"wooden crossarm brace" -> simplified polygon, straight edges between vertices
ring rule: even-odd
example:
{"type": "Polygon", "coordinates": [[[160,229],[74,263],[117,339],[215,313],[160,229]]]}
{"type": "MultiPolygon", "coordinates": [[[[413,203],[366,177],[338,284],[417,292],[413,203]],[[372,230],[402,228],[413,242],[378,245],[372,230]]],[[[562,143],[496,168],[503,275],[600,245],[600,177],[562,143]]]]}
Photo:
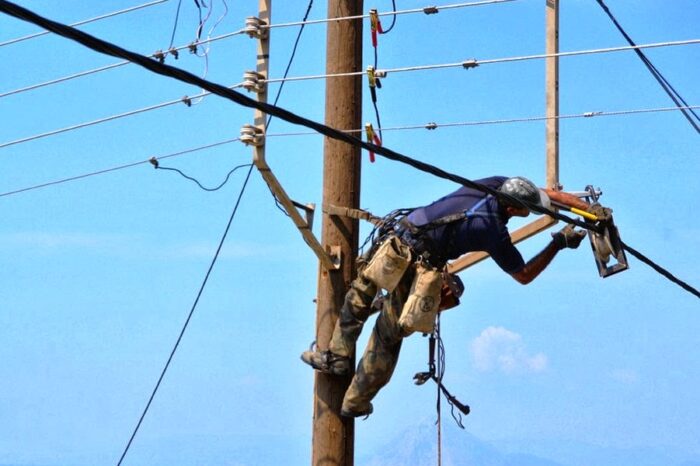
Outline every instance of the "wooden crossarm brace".
{"type": "Polygon", "coordinates": [[[311,230],[310,223],[303,218],[297,209],[294,202],[289,197],[266,162],[263,153],[263,149],[259,147],[255,147],[254,153],[255,153],[253,162],[259,171],[272,192],[284,209],[300,232],[304,240],[317,256],[323,267],[328,270],[339,269],[341,262],[341,258],[337,255],[332,255],[326,252],[311,230]]]}

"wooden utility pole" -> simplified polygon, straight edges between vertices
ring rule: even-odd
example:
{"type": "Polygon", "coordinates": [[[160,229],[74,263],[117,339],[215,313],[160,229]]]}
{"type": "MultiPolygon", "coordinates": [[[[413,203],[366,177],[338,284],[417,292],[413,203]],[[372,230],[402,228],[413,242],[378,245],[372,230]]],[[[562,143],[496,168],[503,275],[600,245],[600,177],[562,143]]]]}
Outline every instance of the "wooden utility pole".
{"type": "MultiPolygon", "coordinates": [[[[559,57],[548,57],[546,61],[546,174],[546,184],[548,188],[558,189],[559,183],[559,61],[559,57]]],[[[546,54],[557,54],[559,50],[559,0],[546,0],[546,54]]]]}
{"type": "MultiPolygon", "coordinates": [[[[330,376],[317,372],[315,376],[314,397],[312,466],[352,466],[354,462],[354,419],[339,416],[342,400],[350,381],[349,377],[330,376]]],[[[328,251],[332,247],[340,247],[342,262],[340,269],[332,270],[320,268],[318,284],[317,309],[317,346],[321,349],[327,349],[346,291],[355,274],[354,265],[358,241],[358,221],[352,219],[323,215],[322,244],[328,251]]],[[[360,193],[360,148],[325,137],[324,142],[324,167],[323,204],[333,204],[337,206],[359,207],[360,193]]],[[[362,71],[362,19],[352,20],[332,21],[328,23],[327,35],[326,74],[362,71]]],[[[361,109],[362,75],[327,79],[326,87],[325,124],[338,129],[348,129],[361,128],[362,118],[361,109]]],[[[328,0],[328,19],[362,15],[363,0],[328,0]]]]}

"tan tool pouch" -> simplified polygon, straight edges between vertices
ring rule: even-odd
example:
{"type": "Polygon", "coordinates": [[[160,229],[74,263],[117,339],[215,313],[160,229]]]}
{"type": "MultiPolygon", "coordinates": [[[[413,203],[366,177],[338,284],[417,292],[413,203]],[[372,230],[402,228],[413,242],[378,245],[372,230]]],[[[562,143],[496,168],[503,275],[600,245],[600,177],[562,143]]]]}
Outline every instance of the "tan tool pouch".
{"type": "Polygon", "coordinates": [[[398,322],[406,336],[416,331],[424,333],[431,333],[434,328],[435,318],[439,308],[441,291],[443,280],[441,272],[439,270],[427,267],[420,263],[416,264],[416,271],[414,279],[411,286],[410,294],[404,305],[398,322]]]}
{"type": "Polygon", "coordinates": [[[410,248],[401,242],[399,238],[392,235],[385,239],[370,260],[365,269],[361,272],[363,277],[371,281],[379,287],[391,292],[395,289],[411,262],[411,255],[410,248]]]}

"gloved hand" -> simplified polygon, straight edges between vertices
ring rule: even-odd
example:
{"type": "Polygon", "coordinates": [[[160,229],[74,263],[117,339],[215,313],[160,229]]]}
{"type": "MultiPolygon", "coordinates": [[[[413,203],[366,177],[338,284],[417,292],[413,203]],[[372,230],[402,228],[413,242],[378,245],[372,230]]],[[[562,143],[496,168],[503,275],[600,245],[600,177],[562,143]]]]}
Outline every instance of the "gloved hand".
{"type": "Polygon", "coordinates": [[[558,232],[552,233],[553,241],[559,250],[566,248],[576,249],[586,235],[586,231],[582,230],[575,230],[573,225],[567,225],[558,232]]]}
{"type": "Polygon", "coordinates": [[[610,208],[604,207],[600,204],[596,202],[590,205],[586,210],[589,214],[590,213],[594,215],[598,218],[598,221],[605,222],[610,220],[612,216],[612,211],[610,208]]]}

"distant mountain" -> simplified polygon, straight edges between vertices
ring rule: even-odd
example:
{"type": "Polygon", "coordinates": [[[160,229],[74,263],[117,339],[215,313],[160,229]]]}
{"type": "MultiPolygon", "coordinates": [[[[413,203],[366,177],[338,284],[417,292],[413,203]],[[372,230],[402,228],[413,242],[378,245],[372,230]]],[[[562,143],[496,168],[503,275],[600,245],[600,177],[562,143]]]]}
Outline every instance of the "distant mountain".
{"type": "MultiPolygon", "coordinates": [[[[466,431],[457,429],[443,419],[442,466],[700,466],[700,457],[670,449],[646,448],[627,449],[596,446],[580,442],[564,441],[550,439],[489,442],[483,441],[466,431]]],[[[373,452],[357,455],[356,466],[429,466],[437,464],[437,449],[436,428],[431,421],[417,426],[412,426],[401,432],[390,442],[373,452]]]]}
{"type": "MultiPolygon", "coordinates": [[[[513,454],[505,453],[465,431],[456,431],[456,429],[445,429],[442,444],[442,466],[563,466],[562,464],[543,458],[528,454],[513,454]]],[[[430,423],[425,423],[408,429],[398,435],[395,439],[372,454],[366,455],[360,455],[357,462],[358,466],[417,466],[437,464],[437,446],[435,426],[430,423]]]]}

